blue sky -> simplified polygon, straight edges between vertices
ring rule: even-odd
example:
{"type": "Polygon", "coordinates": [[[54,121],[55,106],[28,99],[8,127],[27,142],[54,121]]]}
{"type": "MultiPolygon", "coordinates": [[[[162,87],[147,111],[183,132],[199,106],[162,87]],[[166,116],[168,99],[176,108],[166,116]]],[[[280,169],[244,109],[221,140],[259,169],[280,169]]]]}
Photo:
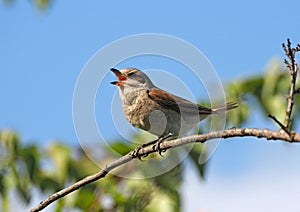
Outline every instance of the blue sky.
{"type": "MultiPolygon", "coordinates": [[[[276,1],[265,3],[254,2],[240,3],[234,1],[197,3],[196,1],[182,3],[160,2],[143,3],[139,1],[118,1],[102,4],[95,1],[89,4],[67,1],[63,2],[55,1],[49,11],[43,12],[38,11],[28,2],[17,2],[11,6],[0,5],[1,37],[1,92],[5,99],[1,115],[3,123],[0,124],[18,129],[26,140],[32,139],[47,140],[55,137],[66,140],[75,140],[72,124],[70,107],[75,82],[81,70],[90,57],[98,50],[107,44],[125,36],[147,32],[164,33],[180,37],[196,46],[207,56],[214,66],[223,81],[260,72],[268,60],[274,56],[282,56],[282,51],[280,45],[288,37],[295,40],[299,36],[297,18],[294,12],[288,15],[284,14],[284,5],[289,4],[276,1]]],[[[289,3],[297,6],[297,1],[289,3]]],[[[142,67],[141,63],[135,66],[142,67]]]]}
{"type": "MultiPolygon", "coordinates": [[[[43,146],[52,139],[59,139],[75,145],[79,144],[73,127],[72,112],[72,98],[76,81],[82,69],[92,55],[109,43],[126,36],[142,33],[161,33],[179,37],[199,48],[208,58],[215,68],[221,79],[224,82],[260,73],[271,58],[284,56],[280,45],[289,37],[294,43],[299,42],[300,24],[297,11],[300,5],[299,1],[261,1],[257,0],[245,2],[241,1],[142,1],[87,1],[68,1],[55,1],[48,11],[42,12],[34,8],[30,1],[17,1],[11,5],[0,4],[0,94],[2,98],[0,114],[0,128],[7,127],[18,130],[26,142],[34,141],[43,146]]],[[[295,177],[300,175],[298,166],[300,159],[294,148],[300,150],[296,145],[267,142],[263,140],[250,139],[236,139],[223,142],[210,162],[207,179],[210,183],[215,180],[221,185],[231,185],[242,189],[237,189],[236,195],[240,197],[250,180],[255,198],[255,188],[260,188],[262,182],[268,182],[275,174],[287,179],[290,169],[295,177]],[[278,170],[274,164],[278,164],[284,171],[278,170]]],[[[116,88],[108,83],[115,79],[109,72],[105,79],[108,84],[100,88],[107,91],[107,96],[114,94],[116,88]]],[[[132,60],[124,64],[141,68],[148,67],[153,63],[145,64],[143,60],[132,60]]],[[[255,114],[258,118],[253,121],[252,125],[274,128],[272,121],[260,123],[260,114],[255,114]]],[[[228,194],[225,187],[223,193],[207,183],[211,197],[228,194]]],[[[191,202],[186,200],[187,211],[194,211],[207,204],[197,205],[197,201],[191,202]]],[[[167,61],[162,64],[156,64],[153,68],[167,70],[175,65],[167,61]]],[[[118,138],[117,132],[113,128],[108,135],[118,138]]],[[[266,187],[266,197],[274,192],[271,187],[266,187]]],[[[272,208],[271,200],[265,202],[273,210],[278,203],[272,208]]],[[[227,209],[223,211],[247,211],[240,208],[236,210],[227,209]]],[[[219,211],[208,204],[209,211],[219,211]]],[[[279,185],[281,177],[277,177],[274,183],[279,185]]],[[[180,76],[180,71],[172,70],[174,74],[180,76]]],[[[229,200],[228,205],[234,205],[234,200],[229,200]]],[[[201,92],[193,94],[200,99],[201,92]]],[[[280,192],[285,196],[289,189],[280,192]]],[[[300,196],[293,193],[293,198],[300,196]]],[[[288,203],[293,210],[293,203],[288,203]]]]}

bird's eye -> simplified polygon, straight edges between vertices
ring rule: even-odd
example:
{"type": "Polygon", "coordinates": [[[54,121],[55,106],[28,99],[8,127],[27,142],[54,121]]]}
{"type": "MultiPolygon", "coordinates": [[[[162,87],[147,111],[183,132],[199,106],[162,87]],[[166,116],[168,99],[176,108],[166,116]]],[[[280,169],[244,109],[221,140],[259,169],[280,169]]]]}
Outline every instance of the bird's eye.
{"type": "Polygon", "coordinates": [[[134,75],[135,73],[136,72],[131,72],[127,74],[128,77],[134,75]]]}

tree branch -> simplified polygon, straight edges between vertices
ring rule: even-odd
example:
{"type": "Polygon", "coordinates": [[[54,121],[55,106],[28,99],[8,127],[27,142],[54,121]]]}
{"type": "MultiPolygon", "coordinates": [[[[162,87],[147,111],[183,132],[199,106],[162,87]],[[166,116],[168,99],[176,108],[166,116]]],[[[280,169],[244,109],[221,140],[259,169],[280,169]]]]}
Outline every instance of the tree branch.
{"type": "MultiPolygon", "coordinates": [[[[241,137],[252,136],[250,137],[264,138],[268,140],[280,140],[290,142],[295,142],[300,143],[300,134],[292,133],[293,136],[289,136],[288,134],[277,131],[267,129],[249,128],[232,128],[230,129],[210,132],[205,134],[195,135],[189,136],[168,141],[164,142],[160,144],[160,149],[165,150],[188,144],[198,142],[203,143],[209,140],[219,138],[241,137]]],[[[41,202],[35,207],[30,211],[33,212],[40,211],[46,207],[53,202],[59,199],[88,184],[96,181],[100,179],[105,177],[107,173],[116,168],[134,159],[135,158],[154,153],[155,151],[154,144],[140,149],[139,154],[134,157],[132,155],[132,151],[121,157],[116,160],[106,164],[104,168],[97,173],[93,175],[88,176],[70,186],[59,191],[51,195],[47,198],[41,202]]]]}
{"type": "Polygon", "coordinates": [[[286,129],[289,131],[290,131],[291,121],[291,116],[293,108],[294,102],[294,95],[299,92],[297,91],[300,89],[296,89],[296,81],[297,77],[298,67],[297,63],[295,63],[295,53],[300,50],[299,45],[299,44],[294,48],[291,47],[291,43],[289,39],[287,39],[287,47],[283,42],[282,46],[285,53],[289,60],[290,61],[284,60],[284,62],[290,71],[291,79],[289,96],[288,94],[287,98],[288,102],[286,110],[285,118],[284,123],[284,129],[286,129]]]}

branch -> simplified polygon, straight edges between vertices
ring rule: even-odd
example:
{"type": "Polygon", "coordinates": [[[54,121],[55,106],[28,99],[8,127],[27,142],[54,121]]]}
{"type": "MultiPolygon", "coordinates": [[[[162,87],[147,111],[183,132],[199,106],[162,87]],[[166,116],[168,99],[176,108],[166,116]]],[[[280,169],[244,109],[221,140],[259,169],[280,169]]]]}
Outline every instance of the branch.
{"type": "MultiPolygon", "coordinates": [[[[292,136],[285,133],[279,131],[275,131],[267,129],[249,128],[232,128],[230,129],[210,132],[205,134],[195,135],[189,136],[168,141],[164,142],[160,144],[160,150],[165,150],[173,148],[192,143],[198,142],[203,143],[209,140],[219,138],[241,137],[252,136],[250,137],[264,138],[268,140],[280,140],[290,142],[295,142],[300,143],[300,134],[294,133],[293,131],[292,136]]],[[[40,211],[46,207],[53,202],[59,199],[88,184],[96,181],[100,179],[105,177],[107,173],[116,168],[138,157],[144,156],[156,152],[155,147],[154,149],[155,144],[140,149],[139,154],[134,157],[132,155],[132,151],[121,157],[111,162],[106,164],[104,168],[97,173],[93,175],[88,176],[70,186],[59,191],[51,195],[47,198],[41,202],[35,207],[30,211],[33,212],[40,211]]]]}
{"type": "Polygon", "coordinates": [[[291,79],[290,86],[290,91],[288,97],[287,95],[288,104],[286,110],[285,118],[284,123],[284,128],[282,129],[288,129],[286,130],[290,131],[291,120],[291,116],[293,108],[294,102],[294,95],[297,93],[299,93],[299,89],[296,89],[296,81],[298,69],[298,66],[296,62],[295,64],[295,53],[299,51],[300,51],[300,47],[299,44],[294,48],[291,47],[291,43],[289,39],[287,39],[287,47],[283,42],[282,46],[283,50],[284,50],[287,57],[288,57],[289,61],[285,60],[284,61],[284,62],[289,70],[290,70],[291,79]]]}
{"type": "Polygon", "coordinates": [[[275,121],[281,128],[282,129],[289,135],[290,135],[290,132],[288,128],[284,125],[274,116],[270,114],[269,113],[268,117],[275,121]]]}

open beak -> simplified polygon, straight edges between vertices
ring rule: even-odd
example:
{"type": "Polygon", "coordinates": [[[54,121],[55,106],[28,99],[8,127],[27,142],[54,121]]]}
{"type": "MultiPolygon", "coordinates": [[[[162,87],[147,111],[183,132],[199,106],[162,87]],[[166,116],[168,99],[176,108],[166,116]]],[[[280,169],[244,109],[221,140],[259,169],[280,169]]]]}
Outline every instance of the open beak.
{"type": "Polygon", "coordinates": [[[111,84],[119,86],[123,84],[123,80],[124,81],[128,78],[118,70],[114,68],[111,68],[111,71],[115,74],[118,79],[118,81],[115,81],[111,82],[111,84]]]}

